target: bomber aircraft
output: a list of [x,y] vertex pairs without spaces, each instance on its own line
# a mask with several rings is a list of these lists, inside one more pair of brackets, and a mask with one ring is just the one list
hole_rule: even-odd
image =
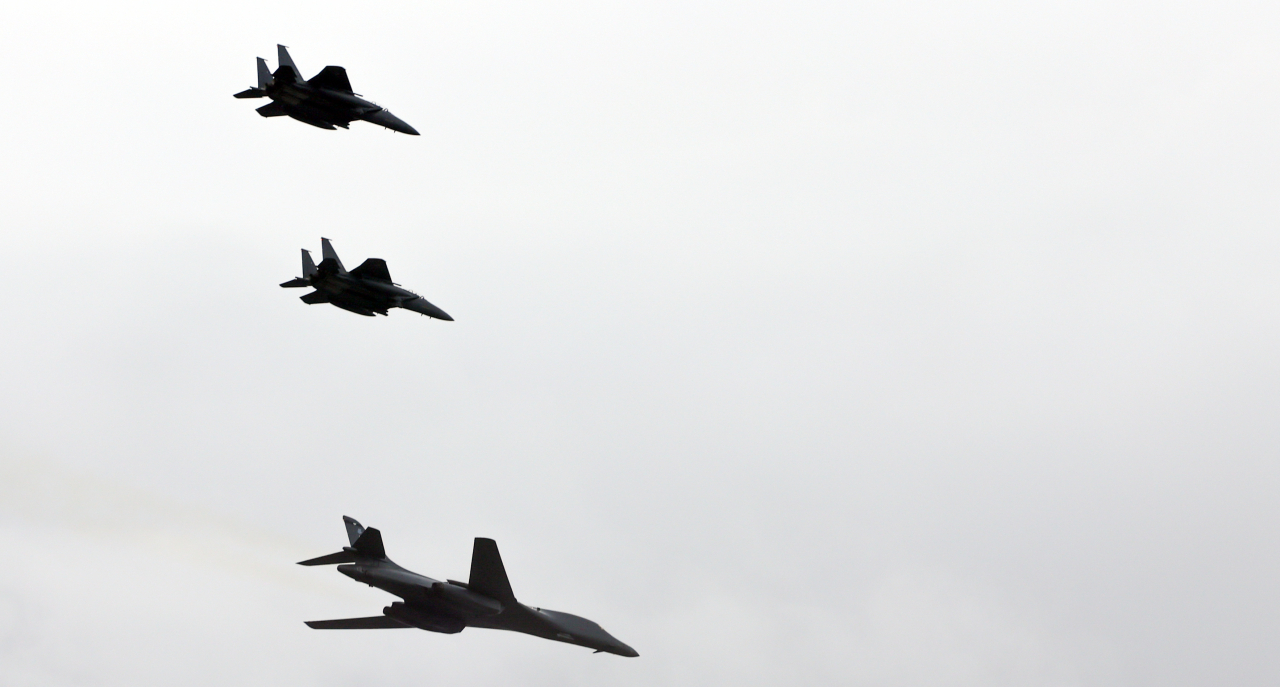
[[317,266],[306,249],[301,250],[303,276],[280,284],[283,288],[296,288],[315,287],[315,291],[299,298],[307,304],[328,303],[348,311],[367,316],[378,314],[387,315],[390,308],[397,307],[409,310],[441,320],[453,321],[452,317],[420,296],[392,282],[386,263],[383,259],[370,258],[348,273],[327,238],[322,238],[322,262]]
[[381,616],[306,622],[313,629],[348,629],[415,628],[442,633],[458,633],[468,626],[514,631],[627,657],[639,656],[635,650],[615,638],[594,622],[574,615],[523,605],[515,599],[496,544],[492,539],[475,538],[469,581],[438,581],[404,569],[387,558],[379,530],[365,527],[354,519],[344,516],[350,545],[339,552],[300,562],[304,566],[336,564],[339,572],[367,585],[384,590],[403,599],[384,608]]
[[349,123],[355,120],[364,120],[399,132],[416,136],[420,133],[384,108],[354,93],[344,67],[328,66],[309,80],[302,80],[300,71],[294,63],[284,45],[278,45],[279,68],[272,74],[263,58],[257,58],[258,86],[235,94],[236,98],[256,98],[269,97],[272,102],[256,110],[263,117],[287,116],[322,129],[349,128]]

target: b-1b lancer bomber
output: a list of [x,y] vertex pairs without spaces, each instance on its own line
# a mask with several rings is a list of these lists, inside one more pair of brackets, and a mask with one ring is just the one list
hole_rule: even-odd
[[365,528],[353,518],[343,516],[351,545],[336,553],[300,562],[304,566],[336,564],[339,572],[367,585],[384,590],[403,599],[384,608],[382,616],[306,622],[313,629],[344,629],[415,628],[442,633],[458,633],[468,626],[514,631],[627,657],[639,656],[636,651],[612,636],[593,621],[565,613],[527,606],[516,601],[495,541],[484,538],[475,538],[468,582],[438,581],[404,569],[387,558],[380,533],[376,528]]
[[380,106],[363,99],[359,94],[354,93],[344,68],[337,66],[328,66],[309,80],[302,80],[300,71],[294,63],[284,45],[278,45],[279,68],[272,74],[263,58],[257,58],[258,86],[235,94],[236,98],[271,98],[272,102],[256,110],[263,117],[287,116],[322,129],[349,128],[349,123],[356,120],[364,120],[405,134],[420,135],[415,129]]
[[301,251],[303,276],[280,284],[283,288],[297,288],[314,287],[315,291],[299,298],[307,304],[329,303],[337,307],[365,316],[387,315],[390,308],[398,307],[442,320],[453,321],[452,317],[420,296],[392,282],[386,263],[383,259],[370,258],[348,273],[327,238],[322,238],[322,261],[317,266],[306,248]]

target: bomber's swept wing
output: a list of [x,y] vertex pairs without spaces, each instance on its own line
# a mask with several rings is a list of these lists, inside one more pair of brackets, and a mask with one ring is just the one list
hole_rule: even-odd
[[384,615],[368,617],[313,621],[306,621],[306,625],[314,629],[395,629],[412,627],[407,624]]

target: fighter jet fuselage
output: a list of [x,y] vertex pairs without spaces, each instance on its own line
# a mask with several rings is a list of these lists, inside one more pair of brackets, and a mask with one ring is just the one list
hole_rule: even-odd
[[386,557],[380,532],[373,528],[366,529],[353,519],[344,516],[351,544],[340,552],[301,562],[300,565],[338,564],[337,570],[348,577],[401,598],[384,608],[381,616],[307,622],[313,629],[372,629],[413,627],[434,632],[453,634],[470,627],[510,630],[628,657],[639,656],[636,651],[615,638],[593,621],[570,614],[527,606],[517,601],[511,588],[495,542],[480,537],[475,540],[469,582],[440,581],[406,570]]
[[364,120],[410,135],[419,135],[417,131],[382,107],[365,99],[353,92],[345,71],[342,67],[328,66],[310,80],[303,79],[284,46],[278,46],[279,66],[275,73],[270,72],[264,59],[258,58],[258,86],[235,94],[237,98],[270,98],[272,103],[259,108],[258,113],[264,117],[286,116],[323,129],[348,128],[351,121]]
[[345,269],[328,239],[322,239],[322,262],[315,265],[308,250],[302,249],[303,277],[294,279],[279,285],[285,288],[312,287],[316,290],[299,298],[307,304],[329,303],[337,307],[366,316],[387,315],[390,308],[402,308],[435,318],[452,321],[452,317],[422,297],[392,282],[386,262],[377,258],[371,258],[349,272]]

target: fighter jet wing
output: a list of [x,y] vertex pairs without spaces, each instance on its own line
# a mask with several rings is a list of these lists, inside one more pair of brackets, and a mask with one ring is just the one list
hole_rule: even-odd
[[350,272],[351,275],[362,279],[366,279],[388,283],[392,283],[386,263],[384,260],[376,258],[369,258]]
[[313,621],[306,621],[306,625],[314,629],[391,629],[406,628],[411,626],[386,616],[368,617]]
[[311,86],[347,93],[353,93],[352,88],[344,68],[339,66],[327,66],[320,72],[306,83]]

